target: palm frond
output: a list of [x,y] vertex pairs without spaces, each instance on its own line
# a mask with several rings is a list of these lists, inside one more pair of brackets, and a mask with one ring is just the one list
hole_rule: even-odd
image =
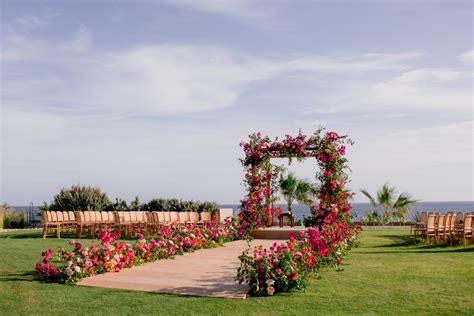
[[375,209],[376,207],[377,209],[377,202],[375,200],[367,190],[363,189],[361,189],[360,192],[366,196],[369,200],[369,201]]

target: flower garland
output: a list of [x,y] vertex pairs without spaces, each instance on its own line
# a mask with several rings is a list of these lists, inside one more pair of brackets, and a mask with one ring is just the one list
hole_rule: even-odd
[[145,234],[141,233],[136,234],[137,241],[132,245],[122,241],[118,241],[119,233],[105,230],[98,235],[100,242],[99,244],[92,243],[91,247],[86,247],[79,241],[72,240],[68,242],[72,249],[59,248],[56,253],[50,249],[42,253],[43,259],[35,265],[36,276],[40,279],[63,283],[74,283],[83,278],[108,272],[117,272],[123,269],[149,262],[169,258],[199,249],[217,247],[226,242],[238,239],[237,227],[233,221],[228,220],[221,226],[208,225],[203,227],[190,224],[185,226],[172,225],[168,227],[163,227],[155,238],[145,239]]

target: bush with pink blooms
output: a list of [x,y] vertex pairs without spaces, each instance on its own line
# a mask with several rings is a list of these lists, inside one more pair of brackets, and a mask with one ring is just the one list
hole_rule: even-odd
[[177,255],[203,248],[211,248],[221,246],[226,242],[236,240],[238,236],[236,225],[230,220],[219,226],[207,225],[203,227],[192,225],[181,226],[173,225],[160,229],[158,235],[153,238],[147,240],[144,234],[138,233],[136,237],[137,241],[132,245],[123,241],[118,240],[120,234],[106,230],[101,232],[98,236],[100,243],[97,244],[93,242],[91,246],[86,247],[79,241],[71,240],[69,249],[61,248],[55,253],[50,249],[42,253],[43,259],[37,263],[35,270],[37,277],[44,280],[65,283],[73,283],[86,277],[111,271],[116,272],[137,265],[162,259],[172,258]]
[[241,283],[245,282],[250,285],[252,295],[273,295],[279,292],[287,292],[293,290],[304,290],[308,284],[308,279],[311,272],[319,272],[320,267],[329,265],[333,265],[339,269],[343,259],[347,254],[351,248],[357,245],[357,238],[360,231],[359,227],[354,226],[351,230],[352,234],[341,240],[330,239],[332,236],[326,235],[317,229],[311,228],[295,236],[291,236],[290,240],[282,244],[275,243],[268,250],[261,247],[255,247],[251,253],[249,248],[239,257],[241,264],[238,270],[236,279]]

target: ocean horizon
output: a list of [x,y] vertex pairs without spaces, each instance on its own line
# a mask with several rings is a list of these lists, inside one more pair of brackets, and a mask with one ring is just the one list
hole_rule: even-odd
[[[428,211],[432,212],[445,213],[452,211],[467,212],[474,211],[474,201],[443,201],[435,202],[427,201],[425,202],[418,202],[411,208],[407,218],[410,220],[416,212]],[[359,202],[351,203],[352,207],[351,211],[355,216],[355,220],[360,220],[366,212],[372,212],[373,208],[370,203]],[[293,212],[296,218],[297,219],[301,219],[305,216],[309,216],[310,212],[308,206],[297,204],[293,204]],[[240,205],[236,203],[234,204],[219,204],[219,208],[232,208],[234,214],[238,213]],[[28,206],[10,206],[16,212],[27,211],[31,208]],[[286,204],[278,203],[277,205],[284,211],[288,210]],[[36,213],[39,211],[39,206],[33,206],[33,212]]]
[[[407,217],[410,220],[418,212],[427,211],[441,213],[446,213],[450,211],[467,212],[474,211],[474,201],[445,201],[435,202],[427,201],[425,202],[416,202],[410,210]],[[370,203],[358,202],[356,203],[352,203],[352,208],[351,212],[355,215],[355,220],[360,220],[366,212],[372,212],[373,208]],[[306,205],[294,204],[293,207],[293,212],[296,219],[301,219],[305,216],[310,216],[310,209]],[[234,214],[238,211],[239,205],[237,204],[223,204],[219,207],[231,208],[234,210]],[[277,205],[281,207],[283,211],[287,210],[286,204],[277,203]]]

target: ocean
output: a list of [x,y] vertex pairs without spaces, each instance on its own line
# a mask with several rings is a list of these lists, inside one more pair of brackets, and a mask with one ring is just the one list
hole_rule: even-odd
[[[413,216],[416,212],[426,211],[444,213],[451,211],[469,212],[474,211],[474,201],[461,201],[463,202],[455,201],[450,202],[446,201],[444,202],[417,202],[412,208],[408,216],[408,220],[411,220]],[[356,220],[360,220],[364,216],[365,212],[372,212],[373,209],[370,203],[353,203],[352,206],[353,207],[352,212],[356,216]],[[309,216],[309,207],[302,205],[296,204],[292,206],[296,219],[301,219],[305,216]],[[238,212],[239,206],[238,204],[222,204],[218,207],[225,208],[232,208],[235,214]],[[28,206],[15,206],[11,207],[17,212],[24,211],[28,211],[30,207]],[[37,206],[33,206],[33,213],[35,214],[39,212],[39,208]],[[287,208],[286,205],[278,204],[285,212]],[[37,215],[34,219],[40,219]]]
[[[411,209],[408,215],[408,220],[411,220],[413,216],[416,212],[429,211],[429,212],[446,213],[450,211],[469,212],[474,211],[474,201],[454,201],[452,202],[446,201],[444,202],[416,202]],[[355,214],[355,219],[360,220],[366,212],[372,212],[374,207],[369,203],[352,203],[352,213]],[[305,216],[309,216],[310,212],[308,206],[296,204],[293,207],[293,212],[296,219],[301,219]],[[224,204],[219,207],[233,208],[234,213],[238,212],[239,205],[233,204]],[[287,210],[287,206],[282,204],[277,204],[282,208],[283,212]]]

